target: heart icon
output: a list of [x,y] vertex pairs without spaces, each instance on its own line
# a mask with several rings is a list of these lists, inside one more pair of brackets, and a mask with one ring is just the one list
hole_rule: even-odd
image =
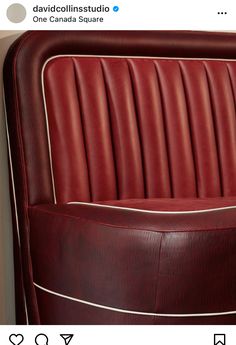
[[19,345],[23,342],[24,338],[22,334],[11,334],[9,337],[10,342],[14,345]]

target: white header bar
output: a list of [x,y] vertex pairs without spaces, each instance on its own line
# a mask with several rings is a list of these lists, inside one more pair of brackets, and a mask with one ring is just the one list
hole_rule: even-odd
[[[95,1],[81,0],[77,1],[73,0],[37,0],[30,1],[22,0],[1,0],[0,5],[0,30],[108,30],[225,30],[236,31],[236,4],[234,0],[215,1],[209,0],[200,0],[196,1],[182,0],[171,0],[165,1],[149,0],[141,1],[107,0]],[[25,7],[26,17],[22,22],[14,23],[9,20],[7,16],[7,12],[10,6],[16,2]],[[13,13],[14,18],[14,8],[10,8]]]

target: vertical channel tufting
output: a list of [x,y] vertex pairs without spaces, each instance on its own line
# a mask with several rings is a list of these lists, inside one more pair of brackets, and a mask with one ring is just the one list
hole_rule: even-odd
[[128,60],[132,77],[134,89],[134,96],[136,100],[138,121],[140,125],[140,133],[143,150],[146,193],[148,198],[167,197],[171,196],[168,166],[167,150],[165,142],[162,113],[161,98],[156,76],[155,67],[152,61],[147,59],[139,60],[130,59]]
[[[90,201],[89,188],[89,183],[87,171],[87,167],[81,121],[80,107],[77,94],[72,61],[65,58],[57,60],[54,60],[47,64],[44,74],[45,97],[46,101],[49,129],[52,158],[53,176],[55,184],[56,198],[57,202],[66,202],[77,198],[82,201]],[[61,72],[63,69],[63,75]]]
[[132,75],[131,69],[130,67],[129,60],[127,60],[127,64],[128,68],[130,81],[132,90],[132,95],[134,106],[135,113],[135,117],[137,128],[138,135],[140,147],[140,154],[142,166],[143,188],[144,186],[144,198],[148,197],[147,196],[146,185],[146,177],[145,179],[146,173],[144,163],[144,156],[143,143],[141,133],[140,123],[138,115],[138,107],[135,93],[134,86],[134,81]]
[[92,201],[92,197],[91,184],[89,173],[89,164],[87,151],[88,151],[87,149],[85,137],[85,129],[84,127],[82,109],[80,97],[80,87],[76,73],[76,69],[74,61],[72,59],[74,75],[76,88],[78,100],[80,107],[80,112],[81,126],[83,137],[84,144],[84,148],[86,160],[86,164],[88,180],[89,196],[90,202]]
[[78,60],[73,58],[78,82],[80,86],[80,97],[86,142],[90,180],[92,196],[92,201],[115,199],[117,198],[114,166],[109,124],[109,118],[106,99],[106,93],[104,85],[103,75],[99,59],[90,58],[82,59]]
[[184,95],[186,103],[187,117],[189,129],[190,136],[191,150],[192,155],[193,159],[193,163],[195,179],[196,191],[196,197],[198,197],[198,181],[196,175],[196,166],[194,150],[193,145],[192,133],[192,129],[190,120],[189,109],[189,103],[188,94],[187,94],[185,81],[184,79],[180,61],[178,61],[178,63],[180,71],[182,83],[183,85]]
[[205,71],[207,82],[208,87],[209,91],[210,101],[211,110],[211,114],[213,126],[213,131],[215,139],[213,144],[215,144],[217,160],[217,169],[219,177],[219,196],[222,196],[222,185],[221,172],[219,156],[219,146],[217,134],[216,129],[215,117],[214,110],[214,100],[212,96],[212,91],[210,78],[209,77],[207,68],[204,62],[203,63],[203,64]]
[[223,62],[204,62],[208,75],[210,85],[213,108],[215,123],[216,136],[217,140],[219,162],[222,187],[222,194],[225,196],[231,196],[236,194],[236,182],[235,178],[236,164],[236,157],[235,153],[236,143],[236,131],[235,112],[234,101],[227,68],[226,64]]
[[156,78],[160,93],[160,97],[161,105],[163,116],[163,129],[166,147],[167,159],[167,164],[169,172],[169,180],[170,184],[169,185],[170,192],[170,196],[173,197],[172,170],[170,159],[170,146],[168,142],[167,128],[165,110],[164,103],[163,92],[161,86],[160,79],[157,66],[156,67],[155,62],[153,62],[153,64],[155,67],[155,72]]
[[236,115],[236,63],[232,64],[233,63],[226,63],[228,73],[231,87],[233,96],[234,97],[235,113],[235,117]]
[[103,58],[102,61],[107,88],[112,122],[112,128],[114,139],[115,154],[117,161],[117,173],[119,184],[119,191],[120,199],[133,198],[143,198],[144,194],[143,173],[142,169],[141,152],[135,111],[132,93],[132,89],[127,62],[123,59],[107,59]]
[[102,73],[103,79],[104,88],[106,96],[106,101],[108,112],[109,127],[111,140],[111,145],[113,160],[114,167],[115,181],[115,187],[117,198],[118,199],[120,199],[119,194],[119,183],[117,173],[117,165],[115,153],[114,142],[114,138],[112,130],[111,113],[109,104],[108,93],[105,78],[104,69],[103,71],[103,66],[100,59],[100,65]]
[[54,179],[57,202],[75,201],[92,201],[133,198],[203,197],[232,196],[236,194],[236,181],[235,177],[236,165],[236,63],[232,61],[196,60],[179,59],[83,57],[58,57],[49,61],[44,70],[44,87],[52,157],[52,175]]
[[[234,108],[234,115],[233,117],[235,122],[236,120],[236,64],[231,64],[227,63],[226,65],[227,67],[227,71],[229,78],[231,88],[232,96],[233,94]],[[234,184],[236,183],[235,178],[235,174],[232,180],[232,181]],[[236,133],[236,125],[234,125],[234,130]]]
[[236,194],[236,181],[235,177],[236,165],[236,157],[235,153],[236,143],[236,134],[235,130],[236,126],[235,117],[235,108],[233,95],[227,67],[224,62],[212,63],[205,62],[208,73],[211,86],[214,109],[219,155],[220,167],[222,183],[222,192],[224,196],[231,196]]
[[182,80],[178,63],[178,61],[170,60],[155,61],[163,94],[163,96],[166,120],[166,125],[169,147],[171,170],[173,194],[174,197],[195,197],[196,195],[195,176],[193,159],[191,149],[191,144],[188,121],[188,118]]
[[201,61],[180,61],[185,86],[186,95],[189,101],[189,108],[190,122],[192,130],[192,134],[193,150],[195,158],[196,174],[197,178],[198,196],[201,197],[211,197],[220,196],[220,189],[219,172],[216,148],[213,123],[211,111],[210,97],[206,75],[204,67]]

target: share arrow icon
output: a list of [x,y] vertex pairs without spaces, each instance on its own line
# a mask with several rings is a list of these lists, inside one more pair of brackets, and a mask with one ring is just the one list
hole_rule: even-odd
[[72,339],[74,335],[75,334],[60,334],[60,336],[64,339],[65,343],[65,345],[68,345]]

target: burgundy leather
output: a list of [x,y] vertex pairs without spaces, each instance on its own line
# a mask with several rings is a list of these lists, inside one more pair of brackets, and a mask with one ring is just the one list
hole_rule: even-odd
[[136,198],[168,198],[233,196],[236,192],[236,181],[233,177],[236,170],[236,131],[231,129],[236,126],[234,100],[234,89],[230,81],[236,79],[236,62],[232,61],[179,60],[131,58],[58,57],[50,61],[46,66],[43,76],[52,155],[52,162],[57,202],[67,202],[73,200],[91,201]]
[[109,226],[110,224],[123,227],[127,226],[131,229],[136,229],[145,230],[146,228],[155,232],[158,231],[202,231],[214,229],[217,230],[225,230],[233,228],[235,225],[235,220],[236,208],[227,208],[220,210],[216,209],[209,212],[189,212],[185,213],[181,212],[177,213],[173,212],[173,213],[164,212],[160,213],[156,212],[150,213],[145,212],[145,208],[139,212],[132,210],[122,208],[118,208],[101,207],[97,205],[84,204],[78,205],[70,205],[58,204],[56,205],[38,205],[33,207],[32,210],[45,210],[45,212],[53,212],[53,214],[58,212],[58,216],[62,215],[72,217],[72,218],[77,217],[87,220],[104,224]]
[[236,206],[236,197],[216,197],[214,198],[165,198],[135,199],[113,200],[95,202],[94,204],[128,208],[135,209],[154,211],[175,212],[195,211],[206,210],[212,210],[226,207],[228,208]]
[[[234,290],[235,286],[235,209],[229,209],[199,213],[173,214],[157,214],[87,205],[64,205],[69,201],[97,202],[109,205],[161,211],[195,210],[235,205],[236,189],[236,154],[235,108],[236,92],[236,34],[230,33],[159,31],[66,31],[36,31],[24,33],[10,48],[4,67],[4,82],[17,211],[15,229],[19,223],[21,255],[15,255],[19,266],[17,272],[22,272],[30,323],[167,323],[235,323],[235,316],[180,318],[143,317],[128,315],[121,315],[74,303],[35,289],[33,281],[45,287],[119,308],[130,308],[160,313],[191,313],[235,310]],[[54,186],[56,200],[58,204],[54,205]],[[78,272],[74,270],[76,264],[79,268]]]
[[[77,303],[51,295],[39,290],[37,292],[38,299],[40,302],[40,313],[42,320],[47,320],[48,324],[53,324],[56,322],[59,324],[73,324],[78,323],[82,325],[94,324],[103,325],[115,325],[119,324],[132,325],[186,325],[205,325],[209,324],[220,325],[235,325],[235,315],[205,317],[185,317],[187,318],[173,317],[139,316],[130,314],[120,313],[110,311],[101,309],[97,309],[95,315],[93,307],[86,305]],[[57,309],[51,309],[49,314],[48,309],[42,307],[46,305],[57,306]],[[64,317],[65,313],[68,317]]]
[[[31,240],[31,249],[34,271],[34,281],[40,285],[60,294],[114,308],[151,313],[175,314],[213,313],[233,310],[236,303],[235,291],[236,287],[236,254],[235,250],[236,242],[235,220],[236,209],[210,212],[201,214],[177,214],[167,215],[138,213],[132,210],[112,209],[97,206],[83,205],[56,205],[49,206],[41,205],[30,208],[30,220],[32,225]],[[54,323],[66,323],[67,317],[77,324],[84,318],[76,315],[73,307],[63,316],[54,314]],[[42,323],[50,323],[51,316],[48,308],[48,313],[43,315]],[[93,319],[93,323],[99,322]],[[207,322],[211,322],[210,317]]]

